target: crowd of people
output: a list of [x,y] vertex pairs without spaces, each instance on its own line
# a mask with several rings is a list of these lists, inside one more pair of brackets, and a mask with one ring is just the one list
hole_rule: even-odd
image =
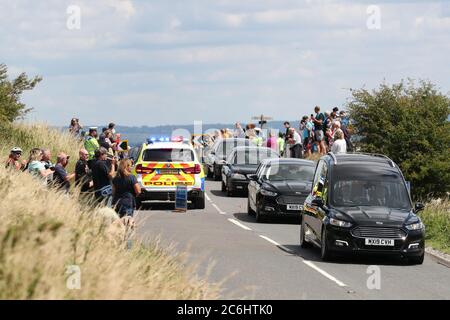
[[[82,196],[91,196],[99,202],[103,202],[116,209],[119,216],[132,216],[136,205],[136,198],[141,192],[141,188],[135,177],[131,172],[133,163],[126,155],[130,146],[121,142],[120,134],[116,132],[114,122],[102,129],[102,133],[99,136],[97,127],[90,127],[86,133],[78,119],[74,118],[70,122],[69,133],[83,141],[83,147],[79,151],[79,157],[76,162],[74,172],[67,172],[68,165],[71,157],[62,151],[58,152],[54,164],[51,150],[47,148],[32,148],[27,160],[22,160],[22,149],[18,147],[12,148],[5,165],[8,169],[27,172],[37,179],[46,187],[56,188],[68,194],[72,184],[79,186]],[[353,146],[350,140],[349,119],[346,113],[335,108],[331,111],[321,112],[320,107],[316,106],[312,115],[302,117],[298,128],[292,127],[289,122],[284,122],[285,132],[278,132],[274,130],[263,130],[252,124],[247,124],[244,128],[238,121],[233,129],[227,129],[217,130],[211,138],[211,142],[224,138],[243,138],[248,139],[258,146],[264,146],[276,150],[281,156],[296,158],[308,158],[314,153],[322,155],[330,151],[336,153],[344,153],[352,150]]]
[[136,178],[131,174],[132,162],[125,157],[129,147],[121,143],[120,134],[116,133],[114,123],[110,123],[107,127],[103,128],[102,133],[97,137],[97,127],[91,127],[87,134],[83,133],[83,128],[78,119],[72,119],[69,129],[70,134],[83,140],[83,146],[79,151],[79,157],[75,165],[74,172],[68,173],[67,168],[71,157],[62,151],[57,154],[54,164],[52,161],[51,149],[41,148],[35,148],[31,149],[28,159],[22,160],[22,150],[19,146],[12,148],[5,165],[8,169],[27,172],[37,179],[43,186],[60,190],[68,195],[72,184],[80,186],[81,197],[93,197],[96,201],[105,203],[116,210],[120,217],[133,215],[136,206],[135,197],[140,194],[141,190]]
[[320,106],[316,106],[313,113],[309,116],[306,115],[301,118],[298,128],[291,126],[290,122],[284,122],[285,132],[278,132],[272,129],[266,130],[257,127],[253,124],[249,124],[244,127],[237,121],[234,129],[225,128],[214,132],[211,140],[230,138],[245,138],[251,140],[255,145],[268,147],[275,150],[284,157],[301,158],[309,158],[315,153],[321,155],[331,152],[336,153],[343,153],[354,150],[351,140],[350,120],[346,112],[336,107],[331,111],[321,112]]

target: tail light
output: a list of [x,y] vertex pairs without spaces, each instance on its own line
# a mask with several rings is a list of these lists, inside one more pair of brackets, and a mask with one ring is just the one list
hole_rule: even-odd
[[201,168],[200,164],[195,164],[195,166],[194,167],[186,168],[183,170],[186,174],[200,174],[201,172]]
[[154,170],[146,167],[143,167],[142,164],[138,164],[135,169],[136,173],[139,174],[148,174],[153,173]]

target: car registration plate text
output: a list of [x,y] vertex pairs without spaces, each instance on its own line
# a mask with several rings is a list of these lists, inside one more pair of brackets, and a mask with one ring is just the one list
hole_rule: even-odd
[[394,240],[392,239],[373,238],[372,238],[365,238],[365,245],[374,246],[394,246]]
[[288,204],[287,206],[287,210],[291,210],[300,211],[304,208],[303,207],[302,205],[294,204]]

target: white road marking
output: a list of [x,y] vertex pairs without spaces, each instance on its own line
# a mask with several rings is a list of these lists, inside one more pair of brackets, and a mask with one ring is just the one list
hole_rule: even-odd
[[294,253],[293,251],[284,246],[269,238],[263,235],[259,235],[259,237],[260,237],[277,246],[290,253]]
[[205,196],[208,201],[212,201],[211,200],[207,193],[205,191]]
[[252,229],[242,224],[236,220],[234,219],[229,218],[228,221],[229,221],[242,228],[246,230],[252,230]]
[[212,206],[217,210],[219,214],[226,215],[226,212],[222,211],[216,204],[212,203]]
[[339,286],[342,287],[346,287],[347,285],[334,277],[325,271],[316,266],[313,262],[307,260],[303,260],[304,263],[313,269],[317,271],[330,280],[334,282]]

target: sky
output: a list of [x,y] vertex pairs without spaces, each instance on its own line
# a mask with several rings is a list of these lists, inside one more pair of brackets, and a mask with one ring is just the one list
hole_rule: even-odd
[[99,124],[112,121],[129,126],[176,124],[192,124],[195,120],[207,123],[249,122],[251,117],[262,113],[277,120],[294,120],[311,113],[316,104],[326,111],[336,106],[342,108],[350,97],[349,88],[376,88],[381,82],[394,83],[407,78],[430,80],[444,93],[450,92],[450,1],[332,0],[104,0],[0,0],[0,63],[7,64],[11,78],[25,71],[29,76],[40,75],[44,79],[34,90],[24,94],[23,101],[35,110],[27,117],[31,121],[45,121],[52,125],[67,125],[72,117],[78,117],[82,123]]

